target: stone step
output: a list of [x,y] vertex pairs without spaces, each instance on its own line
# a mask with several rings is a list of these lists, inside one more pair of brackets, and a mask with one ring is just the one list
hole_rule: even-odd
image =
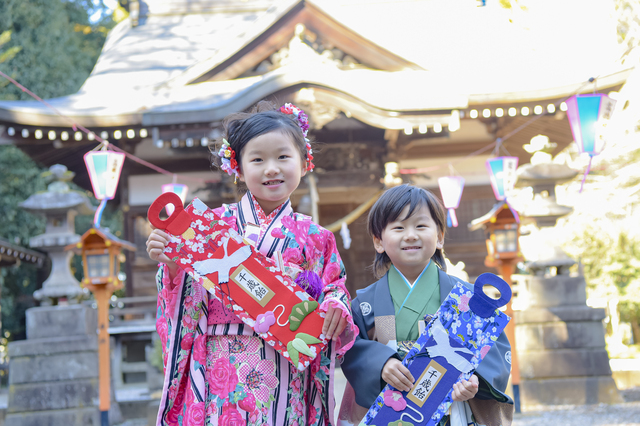
[[580,377],[534,380],[522,380],[519,387],[524,408],[541,405],[577,405],[605,403],[610,404],[616,404],[624,402],[611,376],[593,376],[591,377]]
[[599,350],[577,349],[545,350],[538,351],[518,352],[520,370],[520,374],[523,379],[564,378],[590,376],[606,376],[611,377],[611,370],[609,364],[608,354],[604,348]]
[[518,352],[545,349],[595,348],[605,348],[604,328],[602,322],[598,321],[577,321],[575,322],[555,322],[532,324],[517,324],[516,331],[516,343]]

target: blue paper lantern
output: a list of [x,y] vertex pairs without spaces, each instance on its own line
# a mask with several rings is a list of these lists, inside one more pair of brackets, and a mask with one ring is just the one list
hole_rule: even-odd
[[605,142],[604,131],[612,114],[616,101],[603,94],[593,94],[589,95],[574,95],[566,101],[567,109],[567,114],[574,139],[579,149],[580,153],[587,153],[590,157],[588,166],[582,180],[581,191],[586,177],[590,171],[591,163],[593,156],[598,155],[604,147]]
[[500,201],[505,200],[510,192],[514,188],[517,178],[518,157],[505,157],[507,156],[493,158],[486,161],[486,167],[490,177],[490,180],[496,199]]

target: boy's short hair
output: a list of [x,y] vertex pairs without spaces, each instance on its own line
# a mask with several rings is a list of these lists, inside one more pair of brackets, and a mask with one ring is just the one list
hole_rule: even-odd
[[[440,236],[444,238],[446,227],[446,212],[440,200],[431,191],[408,184],[404,184],[385,191],[372,207],[368,216],[367,225],[369,236],[381,239],[384,230],[388,224],[397,220],[406,206],[410,206],[408,214],[402,221],[411,216],[417,208],[424,205],[428,208],[431,216],[436,224]],[[389,269],[391,261],[387,254],[385,252],[376,254],[372,268],[374,275],[380,279]],[[437,248],[432,258],[441,269],[446,271],[446,264],[444,258],[444,251]]]

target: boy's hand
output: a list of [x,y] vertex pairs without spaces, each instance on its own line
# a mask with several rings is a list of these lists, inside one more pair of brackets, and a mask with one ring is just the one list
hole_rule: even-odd
[[178,268],[177,264],[170,259],[164,252],[165,247],[167,246],[170,240],[170,235],[164,231],[154,228],[146,242],[146,249],[150,259],[166,264],[168,268],[172,279],[174,278],[177,272]]
[[469,381],[465,380],[455,384],[453,388],[452,399],[455,401],[463,402],[472,399],[477,394],[478,390],[479,382],[478,378],[475,374],[470,377]]
[[399,360],[394,357],[390,357],[383,367],[381,376],[384,381],[395,388],[402,391],[410,391],[411,388],[415,380],[409,370]]
[[326,339],[331,339],[336,336],[340,336],[346,327],[347,323],[347,319],[342,316],[342,310],[338,308],[334,308],[333,306],[329,306],[327,311],[323,325],[322,333],[328,338]]

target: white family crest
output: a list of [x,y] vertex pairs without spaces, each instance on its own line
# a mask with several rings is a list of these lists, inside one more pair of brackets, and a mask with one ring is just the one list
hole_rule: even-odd
[[360,304],[360,308],[363,315],[365,315],[365,316],[370,314],[372,310],[371,305],[367,302],[363,302]]

